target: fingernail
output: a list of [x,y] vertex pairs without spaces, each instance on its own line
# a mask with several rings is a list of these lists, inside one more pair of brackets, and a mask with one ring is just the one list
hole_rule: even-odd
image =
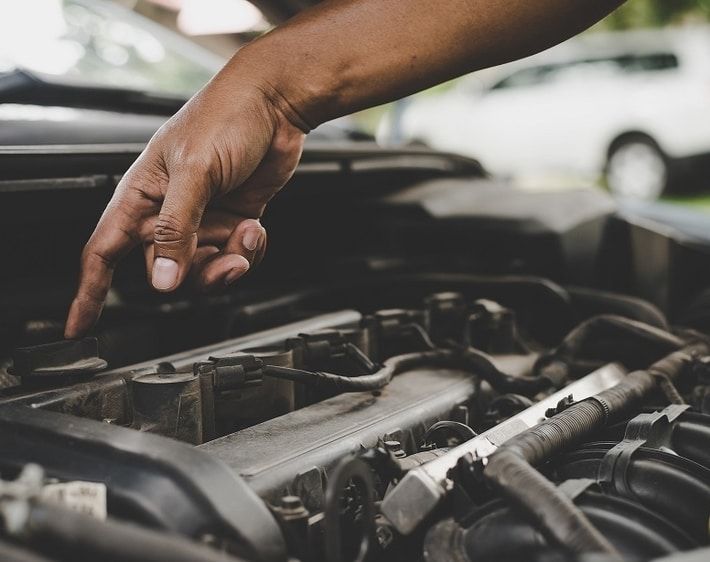
[[159,257],[154,260],[152,275],[152,283],[154,287],[159,290],[167,290],[171,289],[177,284],[178,276],[178,264],[173,260],[167,258]]
[[243,244],[246,249],[250,251],[254,251],[256,249],[262,234],[261,228],[255,227],[247,229],[243,237]]
[[225,277],[224,281],[225,285],[230,285],[242,276],[246,271],[245,269],[241,268],[232,268],[229,272]]

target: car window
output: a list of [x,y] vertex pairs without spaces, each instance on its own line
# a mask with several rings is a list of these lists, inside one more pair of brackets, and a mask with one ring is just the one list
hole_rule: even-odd
[[613,74],[619,75],[644,72],[651,72],[669,70],[677,68],[679,64],[677,56],[671,53],[660,53],[624,55],[613,57],[596,58],[524,68],[513,73],[492,86],[492,90],[534,86],[555,81]]
[[551,73],[555,71],[556,65],[543,65],[545,66],[531,67],[520,70],[501,80],[492,86],[492,90],[532,86],[541,84],[547,81]]
[[[120,6],[97,0],[3,0],[0,4],[0,72],[23,68],[36,73],[55,76],[64,81],[125,88],[186,97],[198,90],[222,65],[221,59],[184,38]],[[33,16],[40,11],[45,15],[40,19]]]
[[677,56],[671,53],[657,53],[645,55],[632,55],[619,57],[613,60],[621,70],[628,72],[643,72],[667,70],[678,68],[679,64]]

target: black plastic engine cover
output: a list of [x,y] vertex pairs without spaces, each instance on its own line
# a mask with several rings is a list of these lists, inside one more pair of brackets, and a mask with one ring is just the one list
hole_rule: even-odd
[[458,254],[492,271],[521,271],[549,276],[559,280],[578,282],[589,279],[593,272],[608,220],[615,213],[615,205],[609,196],[596,189],[577,189],[534,193],[515,189],[501,182],[473,178],[468,180],[454,179],[440,179],[423,182],[388,196],[384,202],[384,211],[391,217],[389,224],[397,245],[409,251]]

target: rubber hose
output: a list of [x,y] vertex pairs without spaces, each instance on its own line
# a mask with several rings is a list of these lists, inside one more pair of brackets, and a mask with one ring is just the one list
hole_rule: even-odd
[[674,380],[695,353],[709,353],[708,343],[700,342],[672,353],[645,370],[631,373],[615,386],[591,398],[577,403],[506,442],[489,457],[484,473],[486,479],[535,523],[547,537],[576,553],[593,551],[618,556],[616,550],[599,532],[576,505],[533,467],[562,450],[578,443],[610,422],[623,416],[630,409],[639,405],[654,387],[659,374]]
[[284,367],[267,365],[263,366],[263,375],[324,387],[341,392],[352,392],[374,390],[382,388],[390,382],[393,376],[409,370],[420,368],[446,368],[466,370],[488,382],[494,389],[502,393],[515,393],[530,396],[557,385],[561,381],[555,381],[548,377],[518,377],[501,372],[486,355],[473,349],[455,350],[437,349],[395,356],[386,360],[381,368],[374,373],[357,376],[345,376],[319,371],[308,371]]
[[23,538],[31,544],[36,545],[43,551],[66,560],[91,559],[106,562],[208,562],[244,562],[244,560],[199,544],[178,535],[170,534],[111,519],[101,521],[89,516],[47,504],[33,504],[24,531]]

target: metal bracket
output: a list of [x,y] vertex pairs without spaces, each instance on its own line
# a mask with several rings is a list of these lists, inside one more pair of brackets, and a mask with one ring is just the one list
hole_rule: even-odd
[[600,484],[611,487],[624,496],[630,497],[634,496],[627,479],[627,472],[635,452],[642,447],[669,447],[672,433],[672,423],[690,406],[686,405],[673,404],[660,411],[640,414],[628,422],[624,439],[609,450],[603,458],[599,468],[597,480]]

